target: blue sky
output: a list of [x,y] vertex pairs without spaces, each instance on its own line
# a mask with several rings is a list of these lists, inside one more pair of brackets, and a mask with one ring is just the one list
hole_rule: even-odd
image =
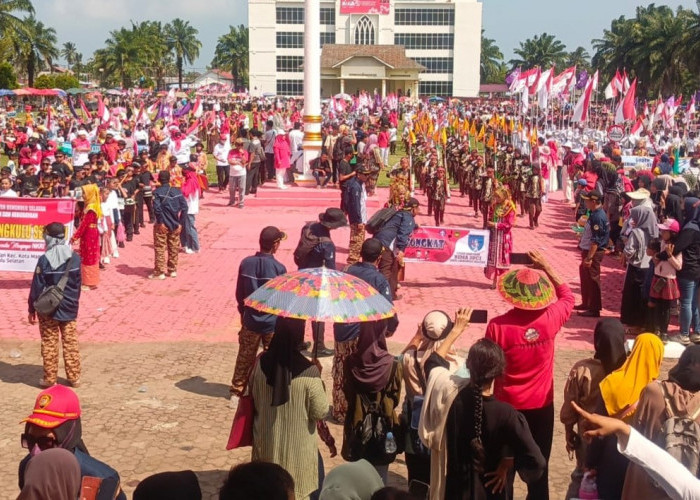
[[[74,41],[86,61],[95,49],[101,47],[111,30],[130,25],[130,21],[157,20],[166,22],[176,17],[187,20],[198,29],[202,47],[199,60],[194,63],[195,69],[202,69],[211,61],[218,36],[227,32],[229,25],[247,24],[248,12],[248,0],[34,0],[37,18],[56,29],[59,42]],[[483,0],[483,25],[489,38],[493,38],[504,54],[506,61],[512,58],[519,41],[543,32],[554,34],[570,51],[580,45],[590,50],[590,40],[599,37],[612,20],[621,15],[632,16],[637,6],[651,3],[629,0],[587,0],[583,2],[570,0]],[[668,5],[695,8],[695,0],[672,0]]]

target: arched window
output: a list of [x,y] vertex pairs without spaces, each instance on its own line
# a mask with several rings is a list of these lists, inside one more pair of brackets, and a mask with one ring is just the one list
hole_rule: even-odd
[[358,21],[355,28],[355,44],[360,45],[371,45],[375,44],[375,31],[374,26],[372,22],[367,16],[362,16]]

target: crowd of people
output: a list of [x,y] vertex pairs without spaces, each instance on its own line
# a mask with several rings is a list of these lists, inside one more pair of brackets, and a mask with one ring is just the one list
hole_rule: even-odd
[[[238,352],[230,389],[229,407],[239,410],[244,397],[254,401],[251,462],[232,469],[221,488],[220,498],[306,499],[512,498],[515,473],[526,483],[529,499],[549,499],[548,465],[555,430],[554,361],[556,336],[573,312],[596,319],[602,312],[601,262],[618,256],[627,267],[619,318],[601,318],[592,332],[594,355],[572,366],[559,415],[565,430],[567,450],[577,458],[567,498],[679,497],[681,490],[698,497],[696,425],[700,401],[700,346],[688,346],[665,382],[658,381],[665,342],[700,343],[697,293],[700,282],[700,203],[692,179],[667,168],[678,162],[658,146],[652,170],[623,167],[621,145],[603,138],[589,140],[586,130],[557,130],[544,116],[540,136],[512,127],[507,105],[490,101],[478,103],[422,103],[374,109],[371,103],[339,113],[336,107],[326,107],[322,154],[309,166],[318,188],[339,187],[341,207],[330,207],[303,228],[293,256],[298,268],[339,268],[332,231],[349,224],[351,231],[346,272],[369,283],[391,303],[398,300],[406,247],[422,206],[414,194],[423,192],[427,213],[441,226],[452,194],[467,197],[473,213],[455,214],[491,233],[486,276],[511,310],[490,320],[483,335],[461,359],[453,345],[469,327],[472,309],[429,311],[399,356],[389,353],[386,340],[398,329],[399,319],[333,325],[334,347],[326,346],[324,323],[311,320],[314,356],[306,357],[305,320],[277,317],[245,305],[244,298],[288,269],[274,257],[288,235],[273,225],[261,229],[258,252],[240,261],[235,294],[241,321]],[[79,123],[63,108],[38,119],[28,113],[23,125],[8,116],[2,139],[11,163],[3,169],[0,196],[73,197],[79,202],[73,233],[57,222],[44,227],[46,251],[37,263],[28,300],[30,323],[39,322],[44,372],[33,412],[26,420],[21,442],[28,452],[19,470],[20,498],[72,498],[89,487],[108,498],[125,498],[117,471],[90,455],[83,442],[80,403],[73,389],[56,384],[61,341],[69,385],[80,387],[81,374],[76,325],[81,292],[98,287],[100,272],[148,222],[154,225],[155,264],[149,279],[177,278],[178,253],[200,252],[195,222],[202,196],[217,196],[207,181],[208,152],[214,157],[218,192],[229,194],[228,206],[240,208],[267,181],[285,190],[302,170],[300,103],[292,100],[226,112],[213,106],[201,115],[177,115],[179,104],[173,102],[170,117],[145,123],[142,112]],[[549,193],[561,189],[570,206],[572,227],[579,235],[582,304],[542,253],[530,251],[530,267],[511,267],[512,227],[524,215],[535,232]],[[160,473],[141,482],[133,498],[200,498],[199,487],[192,471]],[[390,177],[386,216],[373,222],[365,207],[382,173]],[[348,463],[325,473],[319,440],[335,455],[339,452],[325,422],[330,420],[342,425],[341,455]],[[408,472],[406,491],[386,487],[388,467],[403,452]],[[659,454],[669,452],[692,473],[672,476],[658,472]],[[65,281],[58,306],[49,314],[37,313],[40,296]],[[319,357],[332,356],[333,387],[323,387]],[[406,154],[392,170],[388,157],[402,139]],[[678,333],[668,333],[676,303],[680,323]],[[657,443],[658,449],[643,448],[644,438]],[[624,339],[636,337],[628,354]],[[80,241],[78,254],[69,244]]]

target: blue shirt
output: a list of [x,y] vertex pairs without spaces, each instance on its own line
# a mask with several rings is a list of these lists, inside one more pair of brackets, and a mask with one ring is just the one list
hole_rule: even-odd
[[410,236],[417,227],[413,216],[411,212],[407,210],[400,210],[390,219],[386,223],[373,237],[377,239],[382,243],[384,247],[393,250],[404,251],[408,244]]
[[157,224],[165,224],[170,231],[176,230],[180,225],[180,218],[181,214],[187,214],[188,207],[185,199],[180,189],[176,187],[172,187],[168,185],[164,185],[157,188],[153,193],[153,208]]
[[355,176],[345,181],[345,188],[341,195],[343,199],[343,206],[348,216],[348,220],[350,224],[361,224],[366,222],[363,217],[363,213],[365,213],[365,207],[363,201],[363,194],[364,188],[362,183]]
[[602,250],[607,247],[609,240],[610,228],[608,220],[604,210],[600,207],[597,209],[592,211],[590,214],[579,245],[582,250],[589,250],[593,244],[597,244],[599,250]]
[[285,266],[275,259],[272,254],[258,252],[253,256],[246,257],[240,262],[236,288],[236,298],[238,306],[238,310],[242,315],[242,322],[244,327],[256,333],[266,334],[274,331],[276,316],[271,314],[261,312],[251,308],[244,306],[244,300],[260,287],[272,279],[287,272]]
[[[389,302],[393,304],[391,289],[386,277],[380,273],[376,267],[372,264],[364,262],[359,262],[350,266],[345,272],[349,274],[361,279],[370,285],[386,298]],[[334,338],[336,342],[341,341],[348,341],[354,339],[359,335],[360,329],[359,323],[334,323]],[[395,332],[399,324],[398,316],[394,315],[393,317],[389,318],[387,327],[390,334]]]
[[[336,266],[335,258],[336,254],[336,247],[332,241],[325,241],[316,245],[309,253],[304,264],[301,268],[309,268],[324,267],[335,270]],[[318,222],[311,225],[311,233],[318,237],[326,237],[330,238],[330,230]]]

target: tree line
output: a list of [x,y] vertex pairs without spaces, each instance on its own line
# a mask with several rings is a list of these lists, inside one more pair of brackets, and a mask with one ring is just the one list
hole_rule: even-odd
[[617,70],[626,70],[630,78],[638,78],[638,96],[647,97],[695,92],[700,85],[700,0],[696,0],[696,10],[679,7],[674,9],[666,5],[651,4],[637,7],[634,17],[621,16],[611,22],[610,28],[604,30],[601,37],[592,40],[593,53],[592,58],[583,46],[568,53],[565,45],[552,34],[543,33],[523,41],[514,51],[515,57],[506,63],[503,55],[493,39],[486,38],[482,31],[481,72],[481,83],[503,83],[508,72],[519,67],[524,70],[534,67],[548,68],[554,65],[561,70],[574,65],[583,70],[599,69],[602,82],[610,81]]
[[[144,21],[110,31],[103,47],[95,51],[87,61],[74,43],[68,40],[59,47],[55,29],[35,19],[35,10],[30,0],[0,0],[0,60],[6,61],[0,68],[0,88],[17,86],[16,74],[26,76],[27,85],[58,83],[62,89],[67,84],[74,84],[77,79],[46,78],[37,82],[36,75],[42,71],[51,71],[60,56],[78,78],[98,82],[103,87],[151,87],[164,88],[168,76],[177,75],[178,86],[182,87],[184,78],[194,76],[184,74],[185,65],[191,65],[198,57],[202,45],[198,37],[199,31],[187,21],[177,18],[168,23],[153,21]],[[248,74],[248,27],[241,26],[229,26],[229,32],[219,37],[211,67],[229,71],[234,75],[234,87],[247,86]]]

